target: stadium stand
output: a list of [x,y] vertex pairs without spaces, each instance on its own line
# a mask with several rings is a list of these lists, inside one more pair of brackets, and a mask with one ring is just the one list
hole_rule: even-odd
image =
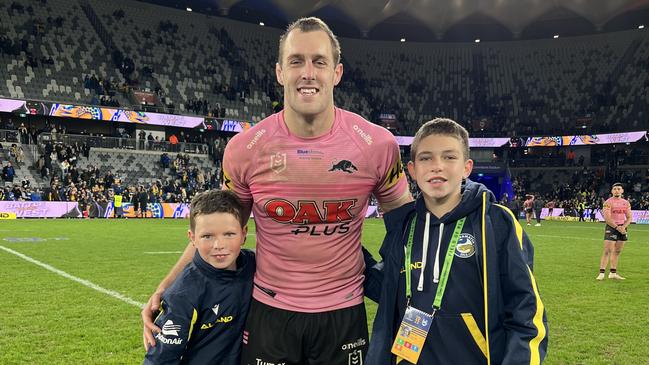
[[[63,0],[27,0],[19,3],[0,0],[0,71],[0,96],[80,104],[119,106],[140,110],[237,119],[257,122],[281,107],[282,90],[275,80],[274,66],[277,59],[277,40],[282,30],[132,1]],[[462,122],[474,137],[601,133],[648,129],[646,113],[649,108],[649,34],[640,30],[555,39],[473,43],[411,43],[341,39],[345,74],[335,93],[336,104],[376,122],[381,114],[395,114],[399,124],[397,134],[412,135],[422,121],[445,115]],[[226,140],[197,140],[194,146],[184,136],[179,144],[135,138],[133,129],[128,138],[78,136],[59,129],[63,149],[77,160],[62,172],[60,156],[46,158],[45,144],[56,135],[49,124],[38,131],[33,125],[18,133],[19,125],[9,124],[0,132],[2,168],[12,161],[15,178],[3,191],[4,198],[36,188],[46,198],[56,184],[61,200],[70,196],[69,169],[80,175],[91,171],[99,177],[111,171],[131,188],[174,185],[172,199],[184,200],[200,187],[219,186],[219,165]],[[649,207],[647,168],[649,164],[647,145],[643,142],[637,146],[587,147],[575,159],[566,148],[511,149],[506,162],[520,194],[531,191],[574,205],[569,196],[601,197],[611,181],[624,181],[634,207]],[[194,152],[179,173],[174,171],[178,152]],[[160,154],[168,152],[168,169],[161,166]],[[23,151],[20,162],[12,148]],[[165,130],[167,138],[180,131]],[[210,176],[198,179],[198,171]],[[31,182],[26,189],[21,182]]]
[[[256,122],[272,112],[273,102],[280,102],[281,92],[274,78],[274,64],[276,60],[278,29],[265,28],[220,17],[211,17],[139,2],[85,0],[69,3],[58,0],[31,0],[21,5],[22,10],[0,3],[0,12],[10,13],[2,43],[8,43],[0,66],[8,71],[5,80],[0,80],[0,94],[16,97],[42,98],[98,104],[115,104],[143,107],[133,91],[140,90],[155,95],[149,107],[159,111],[237,118]],[[628,31],[578,37],[545,40],[479,43],[405,43],[342,39],[343,59],[347,72],[335,95],[337,104],[376,121],[380,113],[395,113],[402,124],[400,133],[412,133],[421,121],[442,114],[464,122],[473,135],[495,136],[514,129],[520,134],[578,131],[582,123],[601,132],[640,128],[648,105],[649,83],[646,69],[649,50],[649,39],[645,32]],[[474,128],[474,121],[485,121],[480,128]]]

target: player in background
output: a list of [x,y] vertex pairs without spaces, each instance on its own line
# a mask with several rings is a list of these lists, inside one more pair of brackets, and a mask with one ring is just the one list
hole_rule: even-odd
[[527,226],[530,226],[533,215],[534,196],[532,195],[526,195],[526,199],[523,204],[524,207]]
[[556,203],[554,198],[547,202],[546,206],[548,209],[548,217],[552,217],[553,215],[553,211],[555,207]]
[[596,279],[602,281],[605,277],[605,271],[610,260],[610,269],[608,277],[610,279],[622,280],[626,279],[617,273],[618,260],[627,239],[627,227],[631,224],[632,218],[630,205],[627,200],[622,198],[624,191],[623,187],[621,183],[614,183],[611,190],[612,197],[605,201],[602,211],[606,224],[604,239],[604,249],[601,257],[599,274]]

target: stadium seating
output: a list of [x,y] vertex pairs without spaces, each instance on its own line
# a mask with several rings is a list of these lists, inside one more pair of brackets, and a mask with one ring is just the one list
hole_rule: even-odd
[[[411,134],[422,121],[438,116],[448,116],[464,122],[474,135],[497,135],[514,130],[521,134],[548,133],[579,129],[575,119],[591,121],[598,132],[646,128],[644,119],[649,102],[649,81],[648,77],[649,35],[638,30],[579,37],[528,41],[465,43],[404,43],[341,39],[346,73],[335,94],[337,104],[376,121],[381,112],[397,114],[403,134]],[[95,102],[99,90],[84,88],[84,77],[91,74],[120,86],[127,81],[125,76],[137,82],[137,87],[160,92],[159,107],[172,103],[178,113],[205,115],[218,107],[226,117],[257,121],[272,113],[271,102],[281,100],[282,91],[275,81],[274,67],[280,30],[236,21],[126,0],[66,2],[62,0],[27,0],[21,14],[0,2],[5,38],[13,42],[17,55],[0,51],[0,94],[11,97],[87,103]],[[132,73],[115,64],[115,53],[135,63]],[[471,121],[488,120],[484,130],[472,128]],[[119,102],[133,105],[138,103],[117,92]],[[196,107],[196,102],[207,102],[207,107]],[[52,59],[52,65],[42,61]]]

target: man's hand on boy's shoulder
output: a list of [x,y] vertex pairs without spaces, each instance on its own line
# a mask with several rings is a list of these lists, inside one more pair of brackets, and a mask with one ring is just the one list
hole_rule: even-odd
[[156,313],[158,313],[160,309],[161,297],[163,291],[156,291],[149,299],[141,311],[141,315],[143,322],[143,344],[146,352],[151,347],[155,347],[156,343],[154,335],[160,332],[162,330],[153,323]]

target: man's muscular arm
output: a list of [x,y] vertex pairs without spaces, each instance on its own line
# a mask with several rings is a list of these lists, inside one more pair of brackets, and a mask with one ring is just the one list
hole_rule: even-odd
[[383,203],[380,203],[380,206],[384,213],[389,211],[397,208],[412,201],[413,201],[412,195],[408,189],[406,189],[406,190],[402,196],[392,201]]

